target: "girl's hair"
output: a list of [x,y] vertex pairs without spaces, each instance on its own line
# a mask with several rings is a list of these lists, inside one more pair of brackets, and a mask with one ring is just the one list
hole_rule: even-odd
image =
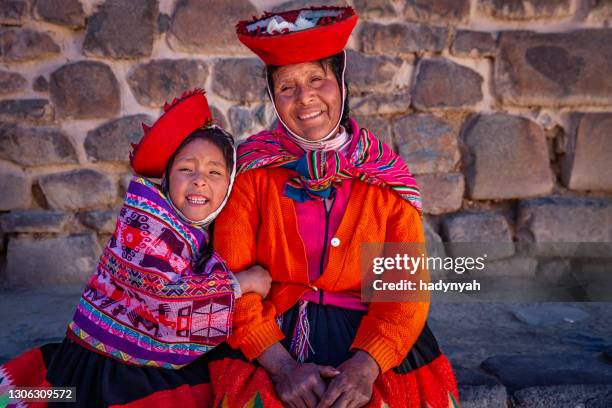
[[[209,141],[219,148],[222,152],[226,163],[226,167],[230,175],[234,165],[234,142],[233,138],[230,134],[219,128],[215,127],[211,127],[204,129],[198,129],[193,132],[183,141],[170,158],[167,163],[165,172],[165,176],[162,181],[162,190],[166,196],[170,199],[169,190],[169,173],[176,158],[182,149],[195,140],[202,139]],[[207,245],[201,248],[197,258],[193,264],[193,269],[194,273],[199,274],[204,272],[206,263],[210,260],[214,251],[213,248],[213,234],[214,222],[208,227],[209,239]]]
[[[327,68],[331,68],[339,86],[342,84],[342,74],[345,62],[344,52],[339,53],[316,61],[327,73]],[[340,124],[345,128],[347,132],[351,133],[351,127],[349,123],[350,108],[349,107],[349,90],[347,81],[344,78],[345,99]],[[272,94],[274,93],[273,73],[278,70],[281,66],[268,65],[265,72],[269,87]]]
[[233,137],[228,133],[217,127],[209,127],[204,129],[197,129],[185,138],[167,162],[165,174],[168,175],[177,156],[187,145],[197,139],[204,139],[209,141],[219,148],[222,152],[225,160],[227,169],[231,172],[233,165],[234,150],[233,146],[234,142]]

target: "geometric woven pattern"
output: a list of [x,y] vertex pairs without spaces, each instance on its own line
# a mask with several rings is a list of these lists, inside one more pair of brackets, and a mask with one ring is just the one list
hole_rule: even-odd
[[102,253],[96,272],[89,280],[68,330],[68,336],[89,349],[129,364],[174,368],[184,366],[212,348],[226,340],[231,330],[231,318],[234,305],[234,281],[222,260],[214,253],[201,272],[192,269],[201,249],[208,244],[208,234],[204,229],[184,222],[179,218],[165,196],[156,185],[143,178],[135,177],[130,184],[124,204],[119,213],[114,233]]

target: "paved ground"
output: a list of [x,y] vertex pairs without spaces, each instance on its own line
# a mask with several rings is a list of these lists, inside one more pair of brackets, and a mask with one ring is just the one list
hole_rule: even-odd
[[[453,363],[460,383],[463,407],[535,407],[612,408],[612,303],[551,303],[529,304],[492,303],[450,304],[433,303],[430,315],[430,324],[442,347]],[[33,291],[1,290],[0,295],[0,362],[15,356],[29,347],[61,339],[80,293],[80,288],[46,289]]]

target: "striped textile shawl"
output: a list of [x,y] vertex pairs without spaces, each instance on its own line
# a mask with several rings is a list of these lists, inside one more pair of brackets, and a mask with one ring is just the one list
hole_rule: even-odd
[[214,253],[202,271],[194,271],[192,267],[203,246],[209,241],[206,229],[183,222],[172,208],[167,198],[156,185],[143,178],[134,177],[129,186],[124,204],[119,213],[114,233],[104,249],[95,274],[91,277],[77,307],[73,320],[69,325],[67,335],[76,342],[100,354],[114,358],[128,364],[176,369],[186,365],[227,339],[230,334],[234,302],[233,279],[222,260]]
[[421,213],[422,209],[421,195],[416,181],[403,161],[393,150],[377,138],[367,129],[360,129],[356,121],[349,119],[354,135],[358,135],[357,143],[352,143],[348,158],[336,150],[323,151],[323,150],[304,151],[286,131],[281,125],[274,131],[263,131],[250,137],[238,147],[238,171],[242,172],[267,166],[288,168],[296,171],[300,176],[288,181],[285,187],[285,195],[299,202],[315,199],[320,200],[332,197],[336,187],[345,178],[356,178],[367,183],[391,189],[405,199]]

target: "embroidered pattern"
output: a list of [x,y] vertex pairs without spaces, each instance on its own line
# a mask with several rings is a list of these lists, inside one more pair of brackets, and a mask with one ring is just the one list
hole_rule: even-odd
[[68,328],[68,335],[81,344],[97,352],[130,364],[170,368],[180,368],[227,339],[230,334],[234,298],[231,277],[221,259],[214,253],[202,271],[194,271],[192,267],[201,247],[207,244],[208,236],[205,230],[181,222],[157,186],[143,178],[135,178],[130,184],[124,205],[120,210],[115,231],[105,248],[98,264],[97,272],[91,277],[78,305],[73,319]]

